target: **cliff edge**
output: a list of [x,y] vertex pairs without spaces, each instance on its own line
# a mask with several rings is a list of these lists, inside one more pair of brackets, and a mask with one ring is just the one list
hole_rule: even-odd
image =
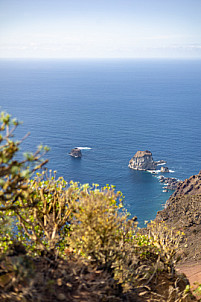
[[181,195],[197,195],[201,194],[201,171],[196,175],[194,175],[190,177],[190,178],[183,181],[179,182],[176,190],[171,196],[171,197],[175,197]]
[[196,175],[194,175],[187,179],[179,183],[177,188],[167,201],[164,210],[157,212],[156,220],[164,221],[171,227],[175,227],[179,230],[183,231],[186,236],[186,240],[181,245],[183,252],[181,256],[181,261],[201,261],[201,171]]

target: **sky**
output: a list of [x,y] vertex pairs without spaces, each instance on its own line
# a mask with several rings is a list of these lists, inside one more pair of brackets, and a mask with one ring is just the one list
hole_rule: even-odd
[[0,58],[122,58],[190,58],[194,59],[201,58],[201,0],[0,0]]

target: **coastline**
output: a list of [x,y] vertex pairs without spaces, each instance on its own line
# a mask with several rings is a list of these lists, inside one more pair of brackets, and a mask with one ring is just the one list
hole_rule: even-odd
[[[159,222],[160,221],[164,221],[168,227],[173,228],[184,233],[184,238],[180,244],[180,249],[178,252],[178,256],[180,259],[176,265],[176,270],[185,274],[189,280],[190,284],[192,290],[196,290],[201,283],[201,171],[196,175],[194,175],[189,178],[182,181],[178,184],[177,188],[166,202],[165,208],[157,213],[155,220]],[[201,293],[199,296],[197,292],[197,298],[201,300]]]

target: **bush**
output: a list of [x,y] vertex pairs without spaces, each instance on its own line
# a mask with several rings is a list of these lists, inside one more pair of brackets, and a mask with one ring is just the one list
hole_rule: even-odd
[[[136,219],[129,219],[129,215],[123,206],[123,197],[121,192],[115,190],[114,186],[107,185],[102,188],[95,184],[91,187],[87,184],[83,185],[76,182],[67,183],[62,177],[56,178],[56,172],[37,172],[47,161],[42,160],[42,156],[47,152],[47,148],[39,147],[35,154],[27,153],[22,161],[18,160],[18,151],[23,140],[17,141],[13,140],[15,130],[19,124],[16,120],[12,120],[9,114],[2,113],[0,131],[0,182],[0,254],[8,250],[7,256],[0,259],[1,274],[0,279],[0,288],[6,281],[8,277],[9,291],[19,290],[18,280],[26,286],[26,277],[33,278],[32,271],[32,262],[33,256],[39,256],[42,266],[43,258],[54,267],[58,258],[65,262],[66,268],[71,258],[87,263],[90,269],[98,275],[100,271],[108,277],[107,291],[109,296],[111,284],[119,286],[121,292],[128,293],[135,292],[135,297],[144,297],[144,301],[190,301],[189,294],[185,289],[185,282],[175,273],[174,268],[176,252],[183,234],[170,230],[162,224],[152,223],[148,225],[147,230],[142,231],[137,229]],[[79,277],[72,271],[82,286],[83,271],[81,269]],[[28,250],[32,257],[25,257]],[[62,270],[66,281],[70,276],[65,275]],[[9,246],[13,243],[13,251]],[[52,277],[52,267],[50,269]],[[14,296],[18,296],[17,291]],[[21,253],[20,257],[17,253]]]
[[112,263],[120,256],[125,241],[130,239],[131,233],[127,223],[128,213],[123,209],[122,200],[122,196],[121,192],[115,192],[114,187],[108,186],[98,189],[98,185],[95,185],[91,188],[88,184],[81,186],[75,186],[79,193],[79,197],[77,201],[71,222],[71,231],[69,235],[68,241],[70,245],[75,251],[76,253],[88,258],[97,263],[102,265],[107,268],[111,268]]
[[[18,153],[20,149],[20,145],[22,142],[28,135],[18,142],[13,139],[15,130],[21,124],[15,119],[11,119],[10,115],[3,112],[1,113],[0,138],[0,231],[1,235],[0,244],[0,249],[7,249],[7,244],[12,242],[11,228],[14,214],[20,207],[25,208],[33,206],[33,201],[30,197],[31,192],[28,186],[29,177],[38,169],[42,167],[47,161],[42,160],[42,156],[47,152],[48,148],[40,146],[34,154],[30,153],[26,153],[24,157],[21,161],[16,158],[19,158]],[[26,205],[24,204],[23,200],[26,200]]]
[[29,182],[29,188],[31,192],[30,196],[33,206],[29,206],[30,201],[23,200],[23,206],[19,203],[19,207],[15,212],[16,217],[18,218],[17,223],[19,232],[18,235],[18,239],[26,243],[27,247],[28,248],[34,251],[53,250],[57,249],[61,251],[65,248],[64,243],[66,241],[66,237],[69,230],[72,213],[74,210],[78,196],[78,188],[76,188],[74,183],[71,183],[69,187],[62,177],[56,178],[56,171],[52,177],[50,170],[49,175],[44,172],[42,174],[38,173],[36,177]]
[[166,222],[160,222],[150,221],[152,222],[148,224],[147,228],[149,232],[149,236],[151,243],[155,245],[160,253],[160,256],[164,261],[166,263],[171,267],[173,268],[176,263],[179,259],[177,256],[179,249],[180,244],[183,240],[185,234],[182,232],[172,228],[170,228],[164,223]]

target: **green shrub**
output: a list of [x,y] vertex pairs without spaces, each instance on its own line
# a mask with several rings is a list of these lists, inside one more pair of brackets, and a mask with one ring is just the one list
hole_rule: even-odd
[[[19,208],[19,206],[24,207],[30,207],[34,204],[30,197],[30,190],[28,186],[28,180],[32,173],[43,166],[47,161],[42,160],[42,156],[47,152],[47,147],[40,146],[34,154],[30,153],[25,155],[23,160],[19,160],[18,152],[20,149],[20,145],[27,136],[18,141],[14,139],[14,132],[20,123],[15,119],[11,119],[10,115],[3,112],[2,111],[0,121],[1,121],[0,130],[0,231],[1,235],[0,240],[0,250],[8,248],[7,244],[12,243],[12,217],[16,215],[14,214]],[[20,204],[19,200],[26,200],[26,206],[22,203]]]
[[56,178],[56,172],[52,177],[51,170],[49,175],[44,172],[41,174],[37,173],[37,176],[29,182],[29,187],[31,192],[30,197],[33,206],[29,208],[30,200],[28,200],[28,205],[26,199],[22,200],[18,203],[19,207],[15,212],[18,219],[17,222],[19,232],[18,235],[18,239],[23,241],[27,246],[33,250],[52,250],[56,248],[62,250],[65,248],[64,244],[70,225],[69,225],[76,201],[78,198],[78,191],[73,182],[68,186],[62,177]]
[[106,267],[111,267],[111,265],[114,261],[121,253],[125,241],[130,239],[131,234],[127,224],[128,213],[123,209],[122,200],[122,194],[119,192],[115,192],[114,187],[107,186],[100,189],[98,189],[98,184],[91,188],[88,184],[77,187],[79,194],[79,198],[78,198],[71,222],[71,231],[69,235],[68,241],[70,245],[76,252],[76,253],[86,257],[97,263],[104,265]]
[[149,232],[149,238],[150,242],[158,248],[158,253],[160,253],[160,257],[164,260],[164,262],[173,267],[179,259],[177,256],[179,249],[180,244],[183,239],[185,234],[184,233],[173,228],[168,227],[165,223],[166,222],[159,222],[151,221],[151,223],[147,225],[147,228]]

